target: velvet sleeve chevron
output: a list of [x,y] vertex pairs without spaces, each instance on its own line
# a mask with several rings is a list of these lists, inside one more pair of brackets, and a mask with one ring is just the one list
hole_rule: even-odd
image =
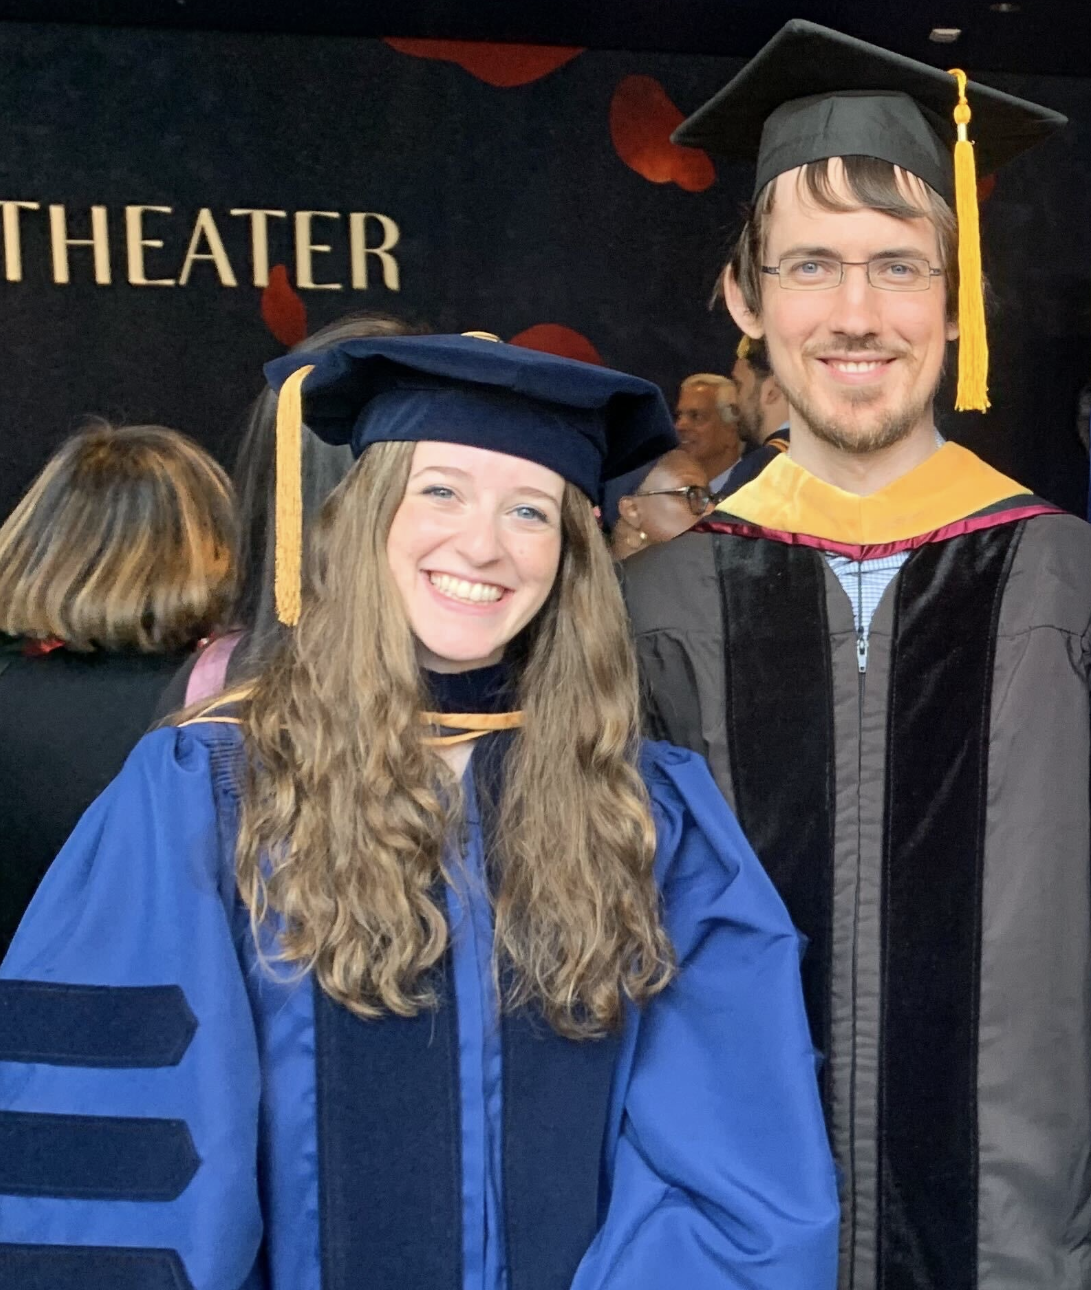
[[0,1285],[70,1290],[238,1290],[261,1285],[256,1267],[262,1228],[256,1177],[260,1080],[253,1018],[232,935],[233,884],[230,865],[221,865],[222,847],[213,795],[214,745],[190,730],[161,730],[143,738],[112,785],[89,809],[44,881],[0,970]]

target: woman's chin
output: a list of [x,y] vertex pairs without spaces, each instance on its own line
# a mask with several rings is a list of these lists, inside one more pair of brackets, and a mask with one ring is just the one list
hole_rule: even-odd
[[438,672],[450,672],[467,671],[496,664],[502,658],[506,642],[497,643],[494,638],[487,641],[469,641],[454,643],[449,640],[431,642],[418,636],[418,655],[421,666],[428,670]]

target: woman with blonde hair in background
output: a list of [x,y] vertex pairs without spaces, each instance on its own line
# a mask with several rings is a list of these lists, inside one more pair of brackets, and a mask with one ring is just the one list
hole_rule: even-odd
[[301,423],[360,457],[323,509],[302,599],[298,577],[299,493],[290,469],[278,474],[277,607],[294,630],[255,681],[142,740],[119,778],[86,815],[36,898],[0,974],[0,1122],[8,1152],[0,1173],[0,1281],[66,1290],[189,1287],[198,1290],[717,1290],[830,1290],[835,1279],[837,1202],[804,1013],[795,932],[699,757],[640,739],[635,662],[613,566],[593,515],[603,478],[663,453],[674,437],[658,390],[637,378],[481,339],[432,336],[348,341],[322,354],[287,356],[267,369],[280,394],[278,469],[296,457]]
[[206,452],[180,432],[158,426],[115,426],[97,423],[63,443],[0,530],[0,802],[0,957],[46,869],[85,809],[117,773],[129,751],[151,724],[159,696],[195,644],[221,622],[234,597],[234,496],[228,477]]

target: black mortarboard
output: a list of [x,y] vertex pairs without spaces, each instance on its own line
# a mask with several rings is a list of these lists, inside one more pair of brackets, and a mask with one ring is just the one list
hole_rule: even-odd
[[[683,122],[672,135],[675,142],[739,160],[757,161],[755,194],[779,174],[810,162],[835,156],[864,155],[888,161],[918,176],[950,202],[954,201],[953,151],[957,136],[953,113],[959,100],[958,87],[951,73],[798,18],[787,23],[724,88]],[[965,91],[973,112],[977,173],[990,173],[1067,123],[1063,115],[970,80]]]
[[[672,140],[729,158],[756,162],[755,195],[781,173],[827,158],[857,155],[883,159],[917,176],[957,208],[960,230],[960,373],[958,407],[986,407],[987,346],[985,338],[977,218],[976,175],[990,173],[1067,123],[1063,115],[970,80],[960,71],[944,71],[799,18],[788,22],[724,88],[677,127]],[[968,141],[972,109],[975,143]]]
[[604,480],[624,473],[678,446],[671,416],[659,388],[646,380],[601,367],[488,339],[479,334],[359,338],[345,341],[323,352],[290,354],[265,365],[269,385],[279,392],[277,494],[278,553],[277,594],[282,621],[293,622],[298,613],[299,539],[296,535],[297,444],[301,422],[328,443],[350,443],[355,456],[375,442],[431,440],[465,444],[525,458],[550,468],[598,502]]

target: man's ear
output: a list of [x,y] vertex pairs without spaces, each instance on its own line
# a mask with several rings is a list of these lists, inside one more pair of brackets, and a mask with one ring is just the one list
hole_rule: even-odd
[[751,339],[760,339],[764,334],[764,329],[759,318],[750,310],[746,303],[732,268],[728,266],[723,275],[723,285],[725,301],[728,311],[736,325]]
[[762,385],[760,400],[761,406],[769,406],[777,402],[781,395],[782,391],[774,376],[768,375]]

